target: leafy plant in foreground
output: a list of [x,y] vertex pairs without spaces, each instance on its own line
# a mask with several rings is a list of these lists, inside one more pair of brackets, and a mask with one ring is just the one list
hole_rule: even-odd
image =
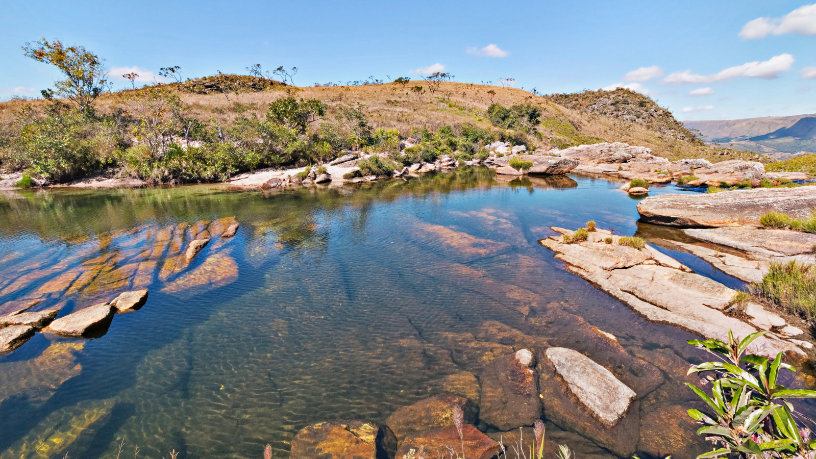
[[789,389],[779,383],[778,378],[780,369],[796,370],[791,366],[782,362],[782,352],[773,360],[754,354],[746,354],[748,347],[767,332],[753,333],[740,341],[729,331],[728,343],[714,339],[688,341],[693,345],[700,347],[721,358],[723,362],[706,362],[689,369],[689,373],[709,373],[706,378],[712,385],[710,396],[692,384],[687,384],[707,406],[708,411],[689,409],[687,414],[704,425],[697,431],[698,435],[704,435],[719,448],[699,456],[698,458],[732,457],[749,458],[812,458],[816,447],[816,440],[809,440],[809,431],[800,429],[793,417],[794,407],[786,399],[799,398],[816,398],[816,391]]

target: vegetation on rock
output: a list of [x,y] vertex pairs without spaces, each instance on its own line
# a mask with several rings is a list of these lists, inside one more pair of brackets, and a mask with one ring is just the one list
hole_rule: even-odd
[[645,240],[639,237],[621,237],[618,242],[618,245],[631,247],[639,250],[643,249],[646,245]]
[[816,265],[807,264],[794,260],[785,263],[773,262],[769,265],[768,273],[764,275],[762,281],[751,286],[753,293],[775,304],[809,320],[816,318],[816,273]]
[[771,172],[803,172],[812,176],[816,174],[816,154],[810,154],[772,163],[766,165],[766,171]]
[[509,160],[509,166],[517,170],[528,170],[533,166],[533,162],[524,160],[514,157]]
[[634,179],[629,182],[630,189],[638,187],[642,188],[649,189],[651,184],[647,181],[642,179]]

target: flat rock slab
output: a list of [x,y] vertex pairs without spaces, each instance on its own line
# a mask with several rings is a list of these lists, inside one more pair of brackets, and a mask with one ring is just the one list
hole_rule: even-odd
[[[463,457],[469,459],[490,459],[498,454],[500,447],[499,443],[488,437],[470,424],[463,426],[461,439],[455,427],[447,427],[408,436],[401,444],[396,454],[396,458],[402,458],[408,455],[412,449],[415,453],[415,457],[435,458],[440,457],[450,457],[450,448],[454,448],[456,457]],[[461,450],[464,443],[464,451]]]
[[185,255],[187,260],[189,261],[205,247],[209,242],[209,238],[204,238],[200,239],[196,239],[190,242],[186,251]]
[[239,222],[234,222],[230,224],[230,225],[222,235],[221,237],[224,238],[231,238],[235,236],[239,227]]
[[23,344],[31,338],[35,334],[33,326],[21,325],[15,325],[0,329],[0,354],[10,352]]
[[39,329],[48,325],[58,315],[59,311],[58,309],[51,309],[37,312],[23,312],[2,317],[0,317],[0,328],[9,326],[20,325],[26,325]]
[[388,427],[372,423],[359,421],[331,421],[308,426],[300,430],[291,443],[290,459],[370,459],[393,458],[397,448],[397,439]]
[[148,289],[141,289],[143,290],[130,291],[122,293],[110,303],[119,313],[131,312],[140,309],[145,303],[148,297]]
[[114,316],[114,309],[109,303],[103,303],[88,307],[55,320],[50,324],[47,330],[61,336],[72,337],[86,337],[97,336],[106,332]]
[[532,425],[541,417],[542,411],[539,397],[537,376],[533,367],[533,360],[532,353],[525,349],[497,360],[486,367],[481,375],[480,420],[502,431],[506,431],[520,427]]
[[774,258],[807,255],[812,257],[813,248],[816,243],[816,234],[803,233],[787,230],[766,229],[751,227],[725,227],[721,228],[705,229],[700,228],[682,230],[685,234],[700,240],[737,249],[746,252],[756,259],[772,261]]
[[516,175],[520,176],[524,173],[546,175],[561,175],[569,173],[579,165],[579,161],[576,159],[535,155],[519,155],[517,158],[524,161],[528,161],[532,163],[532,167],[525,171],[517,170],[509,166],[510,157],[502,157],[493,159],[492,162],[498,166],[497,173],[507,175]]
[[677,241],[663,240],[669,245],[675,246],[692,254],[702,259],[710,264],[715,268],[731,276],[748,283],[760,282],[767,271],[767,264],[722,252],[703,246],[678,242]]
[[649,197],[640,202],[637,207],[642,219],[651,223],[673,226],[696,227],[758,226],[760,216],[770,212],[781,212],[799,218],[808,216],[816,206],[816,187],[805,186],[796,188],[767,189],[763,188],[722,193],[686,195],[666,195]]
[[549,348],[545,353],[540,366],[542,398],[548,418],[563,428],[575,431],[591,438],[597,443],[624,457],[629,457],[633,453],[640,438],[639,403],[634,391],[622,383],[610,372],[587,357],[576,351],[564,348]]
[[394,433],[399,441],[403,440],[406,436],[420,432],[454,425],[453,416],[454,407],[459,407],[463,413],[463,422],[468,424],[476,422],[477,406],[467,398],[451,394],[441,394],[398,409],[387,419],[386,423]]

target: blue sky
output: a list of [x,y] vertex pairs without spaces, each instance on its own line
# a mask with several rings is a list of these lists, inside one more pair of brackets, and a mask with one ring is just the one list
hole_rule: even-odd
[[[258,63],[270,69],[281,65],[300,68],[294,80],[297,85],[404,76],[419,77],[418,70],[441,66],[459,81],[479,83],[513,77],[515,86],[551,93],[629,85],[652,96],[682,120],[724,119],[816,113],[816,3],[784,0],[695,1],[669,2],[639,1],[470,1],[466,2],[426,1],[401,2],[263,1],[81,1],[5,0],[0,15],[3,33],[0,48],[0,99],[18,95],[35,96],[60,76],[48,66],[24,57],[19,46],[42,37],[82,45],[104,58],[116,77],[133,66],[148,81],[161,67],[179,65],[186,78],[216,73],[246,73],[246,66]],[[130,83],[118,80],[119,88]]]

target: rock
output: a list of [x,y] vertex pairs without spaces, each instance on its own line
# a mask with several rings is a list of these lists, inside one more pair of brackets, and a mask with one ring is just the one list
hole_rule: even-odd
[[441,394],[398,409],[387,419],[386,423],[400,442],[408,435],[437,428],[453,426],[453,407],[459,407],[463,413],[463,420],[465,424],[475,423],[478,407],[471,401],[464,397],[451,394]]
[[694,434],[699,425],[687,414],[687,407],[676,405],[662,407],[647,414],[641,418],[639,451],[645,452],[652,456],[662,458],[670,456],[681,458],[689,458],[696,457],[710,449],[703,438]]
[[397,441],[389,427],[361,421],[330,421],[302,428],[292,440],[290,458],[298,459],[394,459],[397,447]]
[[144,289],[140,290],[132,291],[122,293],[110,303],[119,313],[135,311],[141,308],[145,303],[148,297],[148,290]]
[[628,194],[633,195],[644,195],[649,193],[649,189],[642,187],[632,187],[627,190]]
[[350,153],[345,155],[344,155],[328,163],[329,166],[332,166],[346,162],[356,159],[359,156],[355,153]]
[[642,219],[651,223],[673,226],[701,227],[758,226],[759,219],[763,214],[771,212],[781,212],[799,218],[808,216],[816,206],[816,187],[799,187],[774,189],[762,188],[723,193],[684,195],[666,195],[650,197],[640,202],[637,207]]
[[619,189],[623,191],[628,192],[631,187],[630,183],[628,182],[619,188]]
[[472,401],[477,406],[479,405],[481,388],[477,378],[470,372],[464,371],[443,377],[441,385],[442,389],[446,392],[464,397]]
[[533,161],[534,165],[527,171],[530,174],[557,175],[566,174],[576,168],[579,164],[578,160],[565,158],[546,158],[536,157],[536,160]]
[[748,283],[760,282],[767,271],[767,266],[760,262],[747,259],[726,253],[716,251],[707,247],[692,244],[688,244],[675,241],[664,241],[670,245],[677,246],[685,250],[702,259],[710,264],[715,268],[731,276]]
[[94,336],[106,332],[113,318],[114,312],[114,308],[108,303],[101,303],[77,311],[60,318],[53,321],[46,330],[61,336],[72,337],[83,337]]
[[535,421],[541,418],[541,404],[538,391],[536,374],[532,367],[533,363],[532,353],[525,348],[512,355],[507,356],[492,363],[484,369],[480,377],[481,386],[480,409],[480,420],[505,432],[518,427],[534,425]]
[[638,159],[645,160],[654,158],[651,154],[651,150],[645,147],[633,146],[623,143],[605,143],[590,145],[584,145],[570,148],[560,151],[560,156],[564,158],[570,158],[594,161],[600,163],[623,163]]
[[34,327],[27,325],[13,325],[0,329],[0,354],[7,353],[12,351],[26,342],[34,335]]
[[763,164],[758,162],[753,162],[738,160],[731,160],[717,163],[701,171],[695,171],[695,175],[698,172],[704,175],[710,170],[713,170],[720,174],[727,174],[738,175],[744,179],[755,180],[759,180],[765,177],[765,169]]
[[209,242],[209,238],[202,239],[196,239],[190,242],[187,249],[185,255],[188,262],[205,247]]
[[437,168],[434,164],[428,163],[424,163],[419,171],[420,173],[435,171]]
[[677,161],[673,161],[673,164],[676,164],[697,169],[709,168],[713,165],[710,162],[704,159],[682,159]]
[[413,163],[409,168],[409,172],[417,172],[422,168],[422,164],[420,163]]
[[499,148],[509,148],[509,143],[501,142],[502,141],[497,141],[492,143],[485,146],[486,149],[491,150],[495,150]]
[[527,149],[528,148],[524,145],[518,145],[512,147],[511,152],[513,154],[517,154],[521,152],[525,152]]
[[762,330],[769,330],[776,327],[777,328],[784,327],[788,324],[783,318],[776,314],[765,310],[761,305],[751,302],[746,307],[744,313],[751,317],[750,322]]
[[286,179],[277,177],[274,177],[260,185],[260,189],[268,189],[282,187],[287,183]]
[[513,168],[509,166],[501,166],[496,169],[496,173],[500,175],[518,176],[522,176],[523,172],[520,170]]
[[235,221],[230,224],[230,225],[221,236],[221,238],[231,238],[235,236],[239,227],[239,222]]
[[[396,457],[401,459],[410,454],[411,450],[415,452],[415,457],[421,457],[429,459],[440,457],[450,457],[450,448],[454,448],[457,457],[464,457],[468,459],[492,459],[499,451],[499,444],[482,433],[471,425],[464,425],[462,431],[462,440],[455,427],[447,427],[410,435],[402,442],[397,452]],[[464,451],[461,451],[462,443],[464,443]]]
[[791,326],[792,325],[788,325],[783,328],[779,330],[779,333],[784,336],[789,337],[796,336],[800,335],[804,333],[804,331],[797,327]]
[[316,175],[318,176],[314,179],[314,183],[318,184],[327,183],[332,181],[331,175],[327,173],[322,173],[324,174]]
[[[786,257],[797,257],[805,255],[809,258],[816,243],[816,234],[812,234],[785,230],[764,229],[748,227],[721,227],[723,228],[699,229],[686,229],[682,231],[687,235],[708,242],[737,249],[748,253],[752,258],[765,261],[786,261]],[[808,260],[801,260],[812,262],[812,258]]]
[[33,312],[21,312],[0,317],[0,328],[17,325],[23,325],[30,326],[36,329],[40,329],[48,325],[59,314],[59,309],[50,309],[48,310]]
[[629,457],[634,452],[639,439],[639,404],[635,392],[615,378],[613,374],[590,359],[575,351],[564,348],[549,348],[539,367],[542,398],[548,418],[563,428],[575,431],[592,439],[600,445],[609,449],[620,456]]

